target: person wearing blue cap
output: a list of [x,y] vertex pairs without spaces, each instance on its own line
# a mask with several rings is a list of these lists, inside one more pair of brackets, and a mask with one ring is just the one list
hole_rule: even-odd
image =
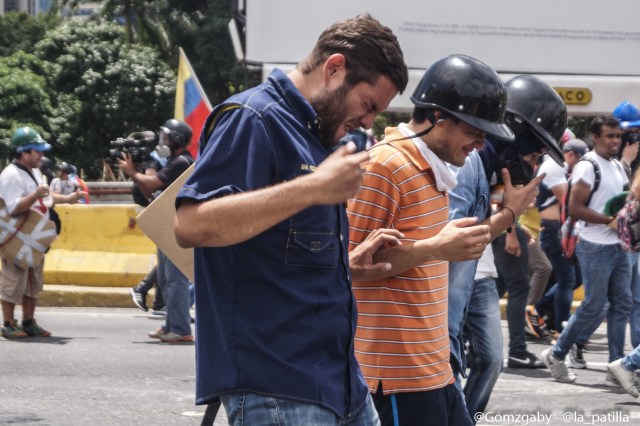
[[[49,188],[43,180],[39,167],[44,153],[52,147],[31,127],[23,127],[16,130],[11,137],[11,146],[15,154],[13,162],[4,169],[0,175],[0,197],[4,200],[8,213],[13,216],[26,212],[30,209],[37,210],[48,217],[48,209],[42,200],[49,195]],[[4,338],[15,338],[31,336],[40,337],[47,337],[52,334],[38,325],[34,317],[37,298],[43,286],[43,271],[44,259],[36,266],[24,269],[2,256],[1,261],[2,268],[0,278],[0,299],[3,317],[3,324],[0,333]],[[22,326],[14,318],[15,304],[22,304]]]
[[622,132],[621,143],[618,157],[625,169],[629,178],[631,178],[640,164],[640,158],[638,155],[640,144],[640,109],[634,104],[625,100],[616,107],[613,112],[613,116],[619,120]]
[[[634,104],[625,100],[614,109],[613,114],[620,122],[620,127],[622,131],[620,153],[620,161],[624,167],[629,179],[633,177],[637,170],[640,163],[640,159],[638,153],[640,145],[640,109]],[[640,254],[636,252],[630,252],[629,257],[631,269],[631,281],[632,305],[629,321],[631,341],[633,347],[640,345],[640,272],[638,264],[640,258]]]

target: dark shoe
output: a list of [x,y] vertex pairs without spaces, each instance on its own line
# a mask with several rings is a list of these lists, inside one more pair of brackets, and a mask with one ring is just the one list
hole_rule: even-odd
[[144,293],[138,291],[137,288],[130,288],[129,291],[132,298],[133,303],[140,309],[146,312],[148,311],[148,309],[146,305],[146,294],[142,294]]
[[29,336],[34,337],[47,337],[51,336],[51,332],[48,331],[39,326],[36,322],[34,318],[30,325],[23,325],[23,329],[25,333]]
[[156,316],[166,316],[166,306],[159,309],[155,309],[151,310],[150,314]]
[[522,354],[510,355],[508,359],[508,368],[526,368],[531,369],[544,368],[545,366],[544,362],[538,358],[534,353],[526,352]]

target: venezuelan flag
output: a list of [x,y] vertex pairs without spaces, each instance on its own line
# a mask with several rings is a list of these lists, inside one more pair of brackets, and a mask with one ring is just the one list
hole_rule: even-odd
[[198,142],[205,121],[212,109],[212,107],[195,74],[182,48],[180,48],[179,64],[177,80],[175,105],[174,110],[174,118],[184,121],[191,127],[193,132],[191,141],[188,148],[193,157],[196,158],[198,151]]

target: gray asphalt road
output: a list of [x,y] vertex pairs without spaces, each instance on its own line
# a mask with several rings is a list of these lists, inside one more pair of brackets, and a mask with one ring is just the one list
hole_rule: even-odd
[[169,345],[147,337],[147,332],[159,326],[160,322],[135,309],[75,308],[38,308],[37,315],[39,323],[54,333],[51,338],[0,339],[0,424],[23,425],[197,425],[201,423],[205,407],[194,405],[195,372],[193,344]]
[[[161,323],[136,309],[90,308],[39,308],[38,321],[55,334],[50,338],[8,340],[0,339],[0,425],[173,425],[200,425],[205,407],[194,405],[195,370],[194,369],[194,345],[170,345],[148,338],[146,334]],[[506,368],[498,381],[485,416],[478,425],[640,425],[640,402],[624,393],[621,388],[608,385],[604,380],[607,360],[606,324],[593,336],[587,355],[588,369],[574,371],[579,375],[576,384],[561,384],[553,381],[546,370],[516,370]],[[530,342],[529,349],[537,353],[549,346]],[[222,410],[214,424],[227,426]],[[507,324],[503,322],[503,335]]]
[[[573,425],[613,425],[627,426],[640,424],[640,401],[626,394],[621,387],[609,384],[605,379],[608,354],[605,322],[593,335],[586,354],[587,369],[571,369],[578,377],[574,384],[564,384],[556,382],[552,379],[547,369],[529,370],[505,368],[499,379],[484,416],[479,419],[478,425],[488,426],[509,425],[531,425],[535,426],[550,425],[566,426]],[[539,342],[528,342],[528,349],[540,356],[540,352],[550,346]],[[507,325],[503,320],[503,334],[507,343]],[[627,335],[627,351],[631,350]]]

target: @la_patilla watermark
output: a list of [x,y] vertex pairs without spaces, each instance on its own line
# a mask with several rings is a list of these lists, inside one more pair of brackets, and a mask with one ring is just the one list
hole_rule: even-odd
[[562,412],[552,412],[554,413],[540,411],[524,412],[500,412],[488,411],[483,413],[479,412],[474,415],[475,421],[480,425],[484,424],[488,425],[495,424],[510,424],[527,426],[530,425],[550,425],[553,420],[555,424],[582,425],[630,424],[630,417],[628,413],[623,411],[596,411],[589,413],[577,410],[567,410]]

